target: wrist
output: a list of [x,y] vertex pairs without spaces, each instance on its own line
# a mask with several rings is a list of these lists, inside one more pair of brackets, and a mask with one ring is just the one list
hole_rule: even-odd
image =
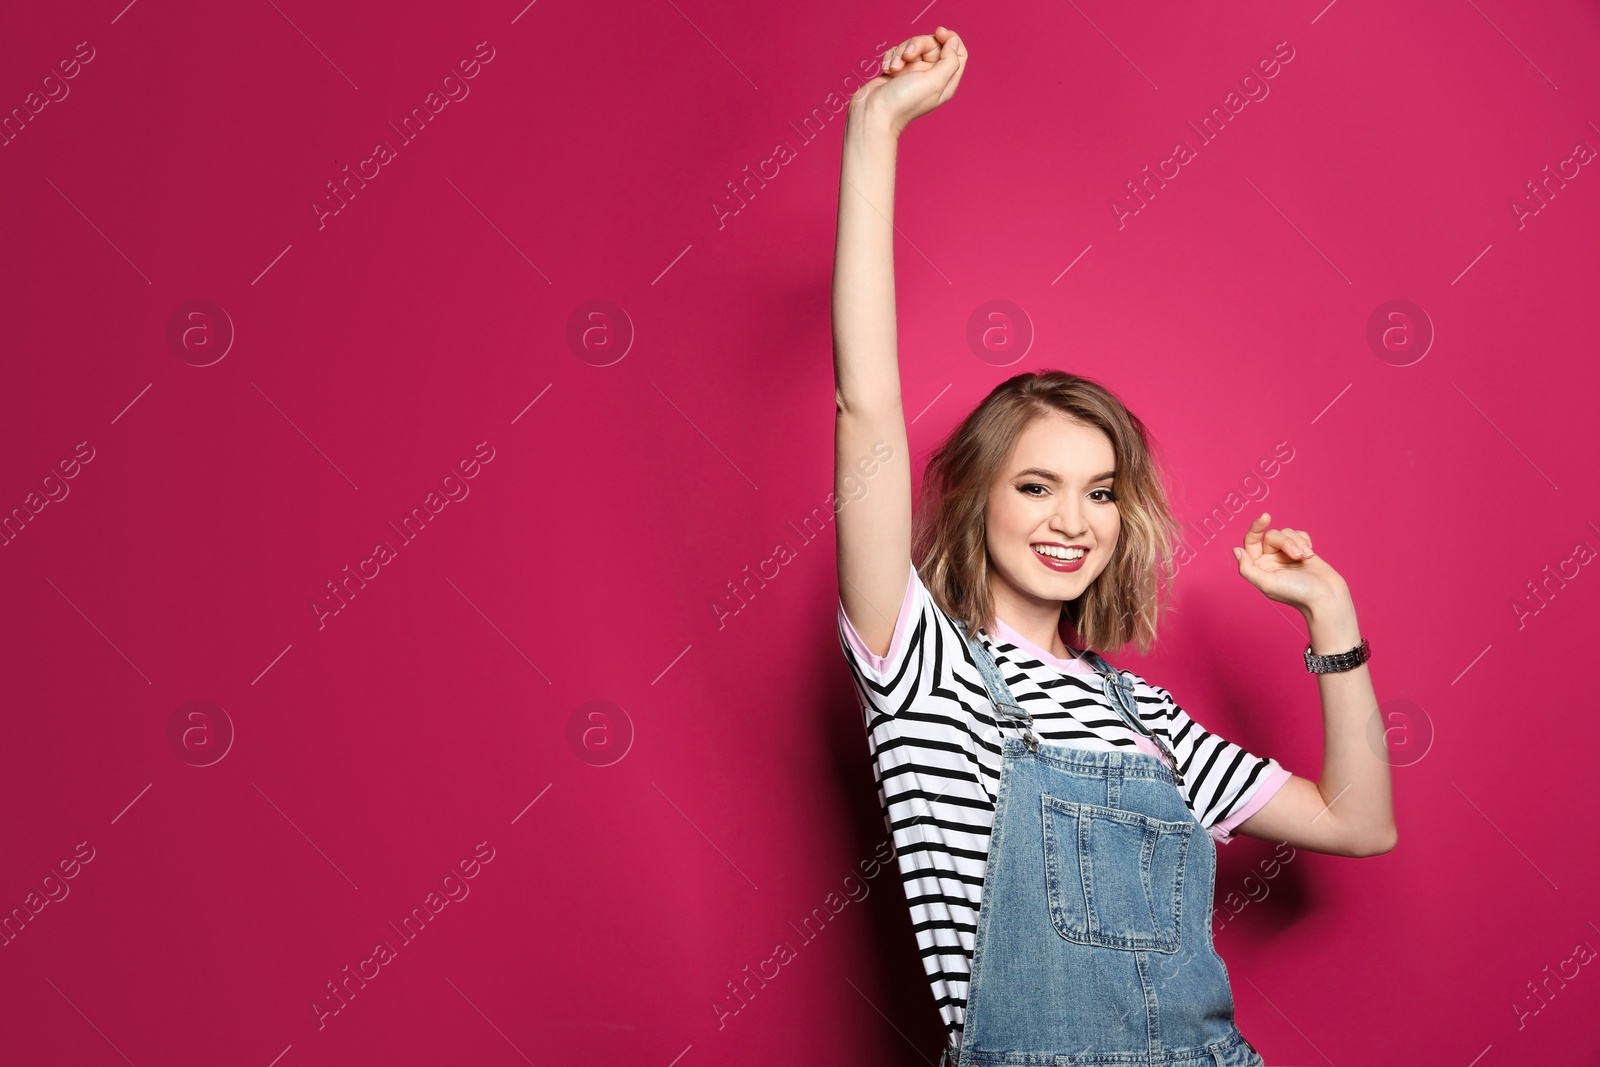
[[1312,655],[1332,655],[1349,650],[1360,644],[1361,632],[1353,606],[1347,596],[1343,602],[1322,602],[1307,610],[1305,614],[1308,630],[1308,637]]
[[1308,623],[1318,619],[1327,620],[1335,619],[1347,614],[1354,615],[1353,599],[1348,588],[1341,580],[1330,587],[1326,593],[1319,597],[1299,606],[1299,610]]
[[896,142],[903,127],[896,124],[893,116],[884,112],[881,107],[874,105],[872,96],[863,101],[852,97],[847,112],[847,132],[851,131],[870,139],[880,139]]

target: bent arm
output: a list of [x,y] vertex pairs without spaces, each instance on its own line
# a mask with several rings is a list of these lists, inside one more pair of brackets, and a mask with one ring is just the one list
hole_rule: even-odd
[[[1391,850],[1397,841],[1386,743],[1373,722],[1379,711],[1367,664],[1351,670],[1317,675],[1324,720],[1324,754],[1321,776],[1316,783],[1294,776],[1257,812],[1238,825],[1236,832],[1272,841],[1285,841],[1298,848],[1346,856],[1372,856]],[[1312,654],[1328,655],[1347,650],[1361,643],[1355,610],[1347,589],[1341,587],[1335,597],[1304,612],[1309,628]]]
[[893,199],[898,137],[891,123],[852,99],[844,133],[832,302],[832,324],[836,388],[835,497],[840,598],[846,616],[875,655],[887,654],[910,570],[912,508],[909,455],[898,371],[893,268]]

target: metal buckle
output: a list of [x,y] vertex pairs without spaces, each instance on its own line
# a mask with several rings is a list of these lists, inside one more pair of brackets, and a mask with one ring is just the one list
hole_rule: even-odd
[[1113,695],[1112,699],[1117,703],[1120,712],[1130,728],[1149,738],[1163,755],[1175,784],[1181,786],[1184,781],[1183,777],[1177,766],[1176,757],[1167,742],[1144,725],[1138,717],[1133,684],[1120,669],[1106,675],[1108,681],[1128,698],[1125,703]]

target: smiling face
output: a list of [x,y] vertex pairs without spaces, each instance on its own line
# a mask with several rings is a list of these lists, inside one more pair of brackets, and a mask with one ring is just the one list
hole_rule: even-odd
[[[996,614],[1011,624],[1042,609],[1058,611],[1060,602],[1077,599],[1109,564],[1121,529],[1121,518],[1112,489],[1117,462],[1111,439],[1099,429],[1052,411],[1027,426],[989,493],[986,520],[987,549]],[[1054,559],[1040,553],[1039,546],[1054,554]]]

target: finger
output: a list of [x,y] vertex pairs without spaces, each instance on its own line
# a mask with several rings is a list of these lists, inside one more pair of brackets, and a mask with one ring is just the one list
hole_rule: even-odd
[[952,30],[947,30],[943,39],[940,43],[940,49],[939,58],[943,58],[952,53],[958,61],[964,61],[967,53],[964,41],[959,34]]
[[1292,534],[1282,529],[1269,529],[1264,536],[1264,545],[1270,550],[1276,551],[1287,557],[1294,557],[1299,547]]
[[946,41],[942,41],[935,35],[928,35],[913,39],[913,46],[919,46],[912,58],[913,69],[928,69],[933,67],[944,52]]
[[896,71],[915,60],[924,52],[931,48],[937,54],[939,46],[931,35],[920,35],[907,40],[894,52],[888,68],[892,71]]
[[1257,559],[1252,553],[1244,548],[1236,546],[1231,549],[1238,564],[1238,573],[1252,584],[1259,588],[1259,576],[1266,572],[1259,565]]
[[933,69],[939,56],[940,45],[933,43],[928,49],[916,52],[905,60],[898,72],[919,71]]
[[1244,545],[1248,547],[1260,547],[1270,524],[1270,513],[1262,513],[1251,525],[1246,532],[1244,538]]
[[1307,558],[1314,554],[1308,534],[1303,530],[1284,528],[1284,533],[1290,536],[1297,550],[1297,557],[1302,558]]
[[1294,560],[1308,558],[1311,553],[1304,544],[1302,533],[1288,528],[1268,530],[1266,537],[1266,544],[1288,558]]
[[959,36],[952,33],[942,47],[938,62],[934,65],[934,69],[946,78],[939,97],[940,105],[948,100],[956,90],[965,66],[967,52]]

